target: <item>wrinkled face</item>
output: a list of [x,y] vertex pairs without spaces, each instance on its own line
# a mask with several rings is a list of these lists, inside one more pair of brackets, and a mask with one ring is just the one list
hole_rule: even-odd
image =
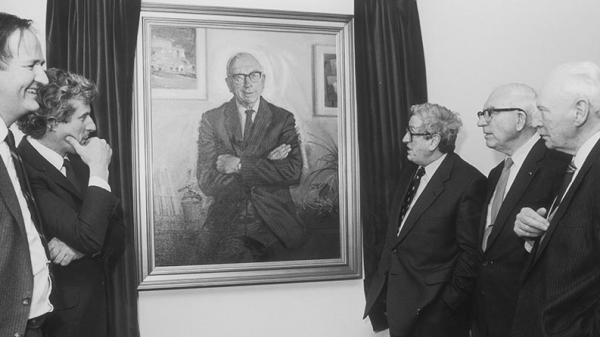
[[[231,63],[228,72],[228,77],[226,78],[226,82],[230,91],[241,105],[248,107],[258,101],[263,91],[265,80],[265,76],[262,72],[262,68],[258,61],[253,57],[249,55],[242,55]],[[259,72],[262,74],[256,80],[252,80],[249,76],[244,76],[244,78],[241,82],[236,80],[231,76],[236,74],[249,75],[254,72]]]
[[[520,117],[523,124],[527,117],[523,111],[516,110],[510,111],[491,111],[489,121],[483,117],[478,117],[478,121],[477,125],[482,128],[485,140],[488,147],[503,153],[512,154],[516,147],[515,143],[519,136],[519,131],[518,124]],[[483,110],[498,108],[523,108],[515,105],[507,95],[496,95],[490,97],[484,105]]]
[[[402,140],[407,146],[407,159],[416,164],[424,167],[434,160],[431,159],[435,146],[433,146],[433,136],[421,135],[427,132],[420,117],[413,115],[410,118],[408,128],[412,136],[407,131]],[[416,134],[422,134],[420,135],[414,135]]]
[[38,86],[42,84],[48,84],[48,79],[43,68],[44,60],[40,44],[34,33],[29,30],[21,31],[17,30],[11,34],[7,42],[12,58],[8,59],[5,64],[0,65],[0,114],[8,125],[29,112],[37,110],[39,106],[36,100]]
[[96,126],[90,115],[91,111],[90,105],[83,102],[83,101],[76,99],[72,99],[67,103],[75,109],[68,122],[57,122],[54,131],[56,134],[56,140],[61,143],[59,145],[63,153],[75,153],[75,151],[72,147],[66,140],[67,135],[73,137],[82,144],[86,143],[92,132],[96,131]]
[[531,124],[537,128],[540,135],[545,141],[547,147],[569,153],[574,153],[576,146],[571,144],[571,140],[576,137],[577,129],[574,123],[575,113],[576,115],[575,106],[573,100],[563,95],[560,91],[556,83],[552,83],[544,88],[540,93],[537,104],[539,112],[535,114]]

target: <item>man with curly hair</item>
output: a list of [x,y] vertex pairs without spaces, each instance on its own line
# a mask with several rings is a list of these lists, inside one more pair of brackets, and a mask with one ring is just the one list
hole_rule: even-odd
[[404,168],[396,192],[388,208],[390,221],[383,250],[375,276],[368,285],[365,314],[375,320],[385,318],[392,337],[468,337],[470,299],[478,269],[477,231],[486,187],[486,179],[479,171],[454,153],[456,136],[462,124],[456,113],[436,104],[425,103],[411,107],[411,115],[408,127],[402,141],[407,147],[407,158],[409,162]]
[[49,84],[39,87],[38,94],[40,109],[19,119],[18,126],[27,135],[18,148],[27,169],[33,192],[38,201],[41,215],[49,242],[50,256],[54,265],[54,287],[51,298],[56,310],[48,316],[45,328],[47,337],[107,336],[106,279],[117,257],[122,253],[124,233],[119,203],[108,184],[109,168],[112,150],[105,140],[93,136],[96,127],[91,115],[91,104],[98,93],[95,84],[81,76],[57,69],[47,70]]

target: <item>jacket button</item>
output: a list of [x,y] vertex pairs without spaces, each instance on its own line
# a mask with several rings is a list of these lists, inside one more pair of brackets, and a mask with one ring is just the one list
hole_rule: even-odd
[[21,337],[22,335],[21,334],[17,332],[18,333],[16,333],[12,336],[17,337]]
[[417,316],[419,316],[421,311],[421,308],[417,308],[416,313]]
[[31,304],[31,298],[27,298],[29,297],[25,298],[24,298],[22,302],[22,304],[26,306]]
[[397,254],[397,250],[395,247],[393,250],[392,248],[392,253]]
[[489,262],[490,265],[494,264],[494,262],[495,261],[491,260]]

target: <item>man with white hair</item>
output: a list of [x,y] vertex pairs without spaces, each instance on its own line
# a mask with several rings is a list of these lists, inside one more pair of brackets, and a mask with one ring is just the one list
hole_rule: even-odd
[[570,156],[558,151],[548,150],[531,124],[533,114],[536,112],[536,93],[531,87],[520,83],[510,83],[496,88],[490,95],[484,105],[483,110],[477,113],[478,119],[477,125],[482,129],[487,146],[503,154],[505,158],[489,174],[486,201],[479,229],[479,246],[483,257],[476,290],[474,294],[475,306],[472,333],[474,337],[505,337],[509,334],[520,285],[519,278],[529,254],[524,245],[524,241],[513,232],[513,225],[517,214],[524,206],[536,208],[549,206],[560,185],[561,178],[570,160]]
[[522,278],[523,282],[518,301],[511,336],[600,336],[600,141],[600,67],[590,62],[563,64],[553,71],[540,93],[538,100],[539,113],[534,118],[533,122],[548,147],[573,155],[571,163],[565,173],[560,190],[549,208],[523,208],[516,218],[514,230],[521,237],[535,240],[530,260]]

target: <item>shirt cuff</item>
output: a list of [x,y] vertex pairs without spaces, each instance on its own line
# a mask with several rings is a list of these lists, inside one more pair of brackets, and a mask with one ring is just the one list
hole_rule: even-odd
[[524,247],[527,252],[530,253],[532,252],[535,241],[533,240],[525,240]]
[[109,192],[111,192],[111,190],[110,186],[107,181],[97,176],[90,176],[88,184],[88,186],[96,186],[104,189],[108,191]]

